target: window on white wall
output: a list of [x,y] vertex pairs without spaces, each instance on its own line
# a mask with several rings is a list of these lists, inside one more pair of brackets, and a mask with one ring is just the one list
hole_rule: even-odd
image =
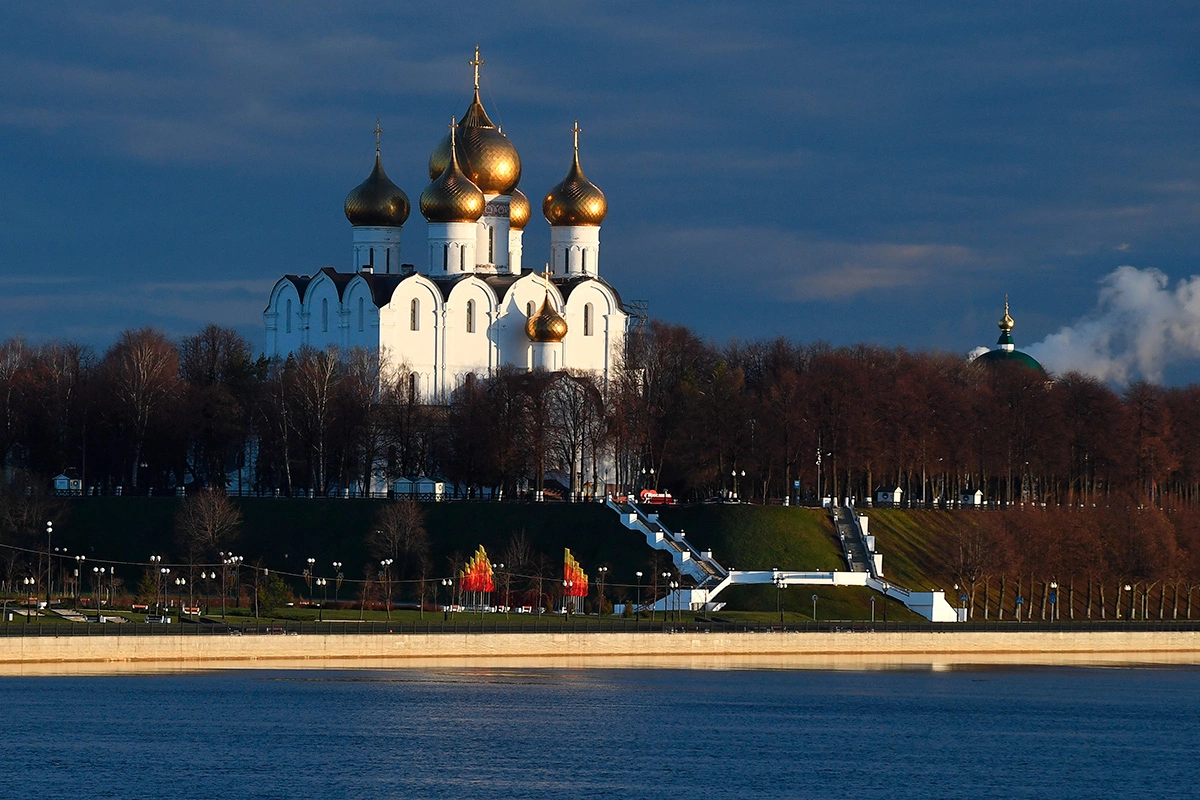
[[591,303],[585,305],[583,311],[583,329],[584,336],[593,336],[593,308]]
[[361,296],[358,300],[358,329],[360,332],[364,331],[365,303],[365,299]]
[[289,298],[286,303],[286,333],[292,333],[292,302]]
[[408,385],[409,401],[414,402],[417,400],[419,386],[418,383],[418,377],[416,373],[409,373]]
[[475,333],[475,302],[472,300],[468,300],[466,308],[466,329],[467,333]]
[[534,314],[534,308],[535,308],[534,304],[531,300],[530,302],[528,302],[526,307],[527,317],[532,317]]
[[495,229],[488,225],[488,263],[494,263],[494,241]]
[[419,331],[420,304],[418,299],[414,298],[411,302],[410,307],[410,331]]
[[450,247],[449,244],[443,244],[443,270],[448,272],[449,251]]
[[588,262],[587,258],[588,252],[585,248],[581,253],[581,258],[582,272],[586,274],[588,267]]
[[466,257],[467,247],[460,247],[459,253],[460,255],[460,270],[465,272],[467,268]]
[[322,332],[328,332],[328,299],[322,299]]

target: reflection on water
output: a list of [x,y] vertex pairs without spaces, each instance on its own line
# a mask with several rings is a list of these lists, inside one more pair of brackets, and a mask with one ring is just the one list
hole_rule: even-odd
[[902,797],[1095,797],[1122,794],[1189,797],[1199,775],[1200,670],[1193,668],[962,667],[938,669],[927,659],[894,669],[775,669],[761,659],[753,669],[617,669],[519,668],[228,671],[171,675],[0,679],[0,716],[5,726],[5,768],[0,774],[0,791],[7,797],[413,797],[844,797],[865,793]]

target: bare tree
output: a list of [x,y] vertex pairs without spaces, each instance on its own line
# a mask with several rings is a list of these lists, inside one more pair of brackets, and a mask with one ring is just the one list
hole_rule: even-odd
[[139,470],[147,433],[153,418],[179,388],[177,350],[162,333],[149,327],[138,330],[124,332],[105,358],[111,380],[113,399],[129,428],[133,439],[131,486],[138,487]]
[[209,489],[192,494],[181,503],[175,517],[176,538],[188,553],[189,563],[193,563],[199,558],[212,555],[234,538],[241,527],[242,517],[240,509],[221,491]]
[[381,558],[392,558],[400,564],[399,576],[402,580],[406,576],[410,559],[418,559],[429,554],[429,539],[425,525],[425,510],[415,498],[401,501],[386,504],[376,517],[374,527],[368,537],[368,545],[372,555]]

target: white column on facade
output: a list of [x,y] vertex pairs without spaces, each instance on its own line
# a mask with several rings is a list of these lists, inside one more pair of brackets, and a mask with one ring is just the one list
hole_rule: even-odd
[[523,230],[515,230],[510,228],[509,237],[509,272],[517,275],[521,274],[522,270],[523,240]]

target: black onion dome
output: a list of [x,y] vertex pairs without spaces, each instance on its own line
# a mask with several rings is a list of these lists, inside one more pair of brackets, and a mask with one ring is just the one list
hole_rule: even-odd
[[374,167],[368,178],[352,190],[345,199],[344,210],[347,218],[354,227],[401,227],[410,215],[411,205],[408,197],[403,190],[392,182],[385,173],[378,150]]

